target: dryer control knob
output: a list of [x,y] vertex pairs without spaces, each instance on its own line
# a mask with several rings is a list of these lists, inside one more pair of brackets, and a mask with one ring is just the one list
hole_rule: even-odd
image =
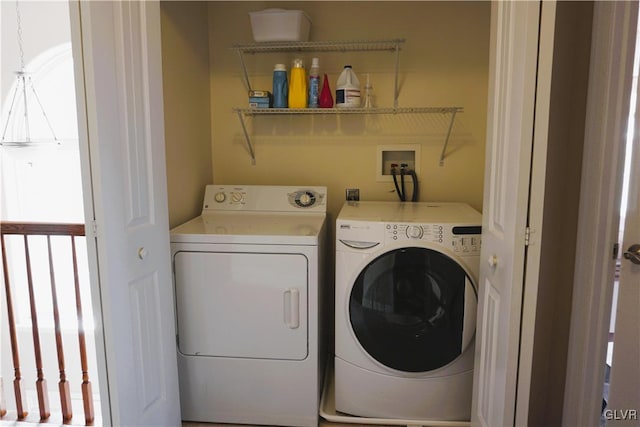
[[307,193],[305,193],[300,196],[300,202],[303,206],[307,206],[311,204],[312,200],[312,196],[311,196]]
[[316,202],[316,197],[312,192],[306,191],[302,191],[295,196],[295,202],[297,206],[303,207],[305,208],[313,206]]
[[416,239],[420,239],[423,235],[423,231],[422,227],[418,226],[408,226],[406,231],[407,235],[407,237]]
[[243,202],[244,197],[243,193],[237,192],[232,192],[231,195],[231,199],[233,203],[238,203]]
[[221,203],[225,201],[226,200],[226,196],[224,192],[219,192],[215,194],[214,198],[216,202]]

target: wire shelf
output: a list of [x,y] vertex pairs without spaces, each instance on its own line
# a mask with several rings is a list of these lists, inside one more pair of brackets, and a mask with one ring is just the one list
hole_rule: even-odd
[[444,114],[450,116],[448,129],[445,138],[440,158],[440,166],[444,165],[444,160],[451,131],[457,113],[463,112],[463,107],[398,107],[399,83],[398,75],[399,61],[399,53],[405,39],[374,40],[284,42],[271,42],[234,44],[230,49],[237,51],[241,65],[245,85],[248,91],[252,90],[251,84],[244,59],[245,54],[285,52],[342,52],[365,51],[388,51],[394,53],[395,61],[393,107],[385,108],[311,108],[293,109],[271,108],[234,108],[233,112],[238,116],[240,122],[252,163],[256,161],[250,134],[245,123],[245,117],[288,115],[292,116],[307,115],[364,115],[385,114],[389,115],[402,114]]
[[234,113],[240,113],[246,116],[273,115],[320,115],[324,114],[329,115],[356,114],[434,114],[439,113],[446,114],[450,114],[454,112],[463,112],[463,107],[404,107],[400,108],[302,108],[298,109],[278,108],[233,108]]
[[256,53],[279,52],[341,52],[364,51],[393,51],[400,50],[401,45],[407,40],[403,39],[390,39],[388,40],[364,40],[342,41],[319,41],[297,42],[268,42],[252,43],[234,44],[230,49],[243,53],[247,53],[251,54]]

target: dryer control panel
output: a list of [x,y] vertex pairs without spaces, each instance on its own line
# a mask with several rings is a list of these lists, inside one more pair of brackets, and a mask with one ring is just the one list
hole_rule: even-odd
[[481,226],[456,225],[448,224],[418,224],[388,223],[384,225],[385,231],[385,239],[390,242],[397,241],[403,241],[420,240],[438,244],[448,248],[448,249],[461,255],[478,255],[480,251],[481,241]]
[[326,213],[326,187],[302,187],[280,186],[256,186],[248,185],[244,186],[228,185],[206,185],[203,207],[203,213],[210,211],[236,211],[259,212],[305,212]]

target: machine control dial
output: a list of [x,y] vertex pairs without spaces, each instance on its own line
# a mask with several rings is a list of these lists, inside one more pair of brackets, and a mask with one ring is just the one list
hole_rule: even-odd
[[298,193],[295,198],[295,202],[298,206],[303,207],[310,207],[314,205],[316,201],[316,197],[312,192],[308,191],[303,191],[299,193]]
[[238,203],[243,202],[244,198],[244,194],[240,192],[232,192],[231,195],[231,199],[232,203]]
[[423,230],[422,227],[413,225],[407,227],[406,232],[408,238],[418,239],[422,238],[423,234]]
[[224,192],[220,191],[215,194],[214,198],[217,203],[221,203],[225,201],[226,199],[226,195]]

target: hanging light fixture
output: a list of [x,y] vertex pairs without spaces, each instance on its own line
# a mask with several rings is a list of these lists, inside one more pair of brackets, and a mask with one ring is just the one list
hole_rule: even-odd
[[[59,144],[60,142],[56,136],[52,126],[39,98],[29,72],[26,71],[24,59],[24,54],[22,32],[21,18],[19,6],[19,2],[16,0],[17,38],[19,50],[20,67],[20,71],[16,71],[17,79],[6,121],[4,126],[0,145],[8,144],[15,145],[25,145],[34,142],[31,137],[29,118],[29,95],[32,94],[32,99],[36,102],[40,112],[45,120],[54,141]],[[23,103],[24,112],[23,116],[24,134],[24,138],[7,138],[7,133],[12,118],[19,103]]]

